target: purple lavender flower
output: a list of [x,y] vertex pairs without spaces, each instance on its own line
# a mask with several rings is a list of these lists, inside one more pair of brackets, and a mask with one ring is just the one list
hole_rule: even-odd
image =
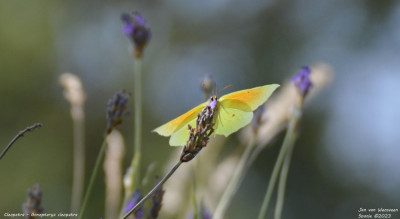
[[212,217],[211,213],[205,210],[203,210],[203,215],[202,213],[203,219],[211,219]]
[[122,90],[114,95],[113,99],[109,99],[106,109],[106,116],[108,120],[107,127],[107,133],[111,133],[112,129],[119,125],[122,121],[122,116],[128,115],[130,113],[126,111],[128,98],[129,98],[130,94],[125,92],[126,91]]
[[146,21],[145,20],[139,13],[136,12],[131,15],[125,13],[121,15],[121,19],[123,23],[123,25],[121,29],[124,34],[130,38],[134,44],[135,48],[135,56],[137,57],[141,57],[143,50],[150,39],[151,37],[151,31],[144,25],[146,25]]
[[[199,209],[201,216],[200,214],[200,219],[211,219],[212,217],[211,213],[205,208],[203,204],[201,204]],[[186,215],[186,219],[194,219],[195,217],[195,213],[191,212]]]
[[306,66],[302,68],[302,69],[297,75],[293,77],[291,81],[295,84],[297,88],[300,93],[300,95],[304,98],[307,94],[309,90],[312,86],[312,83],[309,76],[311,71],[309,67],[307,66]]
[[153,195],[151,201],[151,207],[148,214],[148,219],[157,219],[159,215],[159,213],[162,207],[163,195],[164,197],[165,190],[163,190],[163,186],[160,186]]
[[[127,204],[125,208],[125,213],[129,212],[132,208],[136,206],[136,204],[140,201],[142,197],[139,190],[136,190],[132,195],[132,196],[130,200]],[[128,218],[137,219],[142,219],[144,216],[144,209],[142,205],[134,214],[130,214],[132,215]]]

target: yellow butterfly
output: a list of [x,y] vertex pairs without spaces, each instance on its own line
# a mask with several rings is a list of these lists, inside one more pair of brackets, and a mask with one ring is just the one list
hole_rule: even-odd
[[163,136],[171,136],[169,143],[172,146],[184,146],[189,137],[188,123],[193,127],[195,127],[197,116],[203,109],[207,105],[215,109],[213,121],[215,124],[214,128],[215,130],[213,134],[225,135],[226,137],[250,123],[253,117],[253,111],[255,110],[266,101],[279,85],[277,84],[272,84],[243,90],[230,93],[219,98],[215,95],[212,96],[209,101],[203,103],[171,121],[153,130],[155,132]]

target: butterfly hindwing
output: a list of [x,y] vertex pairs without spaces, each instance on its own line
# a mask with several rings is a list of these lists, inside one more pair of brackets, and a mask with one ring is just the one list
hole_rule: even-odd
[[196,124],[197,117],[196,117],[188,123],[172,134],[170,140],[169,139],[169,144],[172,146],[184,146],[189,138],[189,133],[188,124],[195,128]]
[[253,112],[242,111],[242,110],[230,107],[224,105],[224,102],[221,102],[219,108],[218,106],[217,114],[217,118],[215,118],[215,134],[217,134],[227,136],[235,132],[246,125],[250,123],[253,117]]
[[253,115],[253,111],[255,110],[267,100],[273,92],[280,85],[274,84],[270,84],[272,85],[267,85],[239,91],[228,94],[221,97],[218,102],[217,118],[215,119],[216,127],[215,133],[222,135],[227,136],[235,132],[241,128],[247,125],[251,122]]

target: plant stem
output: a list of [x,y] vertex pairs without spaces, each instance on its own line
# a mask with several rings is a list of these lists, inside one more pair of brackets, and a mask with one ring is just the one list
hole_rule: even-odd
[[242,180],[244,175],[247,171],[248,167],[247,169],[246,163],[247,163],[252,151],[253,151],[255,144],[251,143],[247,145],[245,150],[242,155],[233,175],[220,200],[215,211],[213,219],[221,219],[224,217],[225,213],[235,194]]
[[281,170],[279,182],[278,187],[277,197],[277,201],[275,207],[275,214],[274,218],[276,219],[280,219],[282,214],[284,199],[287,177],[289,170],[292,155],[294,146],[294,143],[297,137],[295,133],[292,139],[290,139],[289,147]]
[[269,181],[268,187],[262,204],[261,209],[258,216],[258,219],[262,219],[266,216],[268,208],[269,203],[274,189],[277,178],[283,162],[286,154],[293,138],[294,138],[295,132],[300,116],[300,108],[301,104],[300,104],[296,106],[289,122],[288,130],[287,131],[280,151],[276,162],[273,169],[271,177]]
[[105,134],[104,137],[99,154],[98,154],[94,168],[86,191],[81,209],[79,216],[79,219],[81,219],[85,216],[84,215],[87,205],[89,199],[92,191],[95,180],[101,165],[101,161],[103,160],[107,143],[106,142],[107,134]]
[[[198,207],[198,203],[199,203],[197,199],[197,195],[196,182],[196,173],[197,172],[193,171],[192,176],[192,183],[193,201],[192,199],[193,205],[193,211],[194,219],[201,219],[201,216],[200,211]],[[196,168],[194,167],[193,169],[195,170]],[[197,166],[197,161],[196,164]]]
[[164,184],[173,174],[178,168],[182,163],[183,162],[179,160],[177,164],[169,171],[157,185],[153,187],[153,189],[136,204],[129,212],[125,214],[122,218],[125,219],[131,214],[135,212],[139,209],[140,205],[141,207],[145,201],[152,196],[154,192],[156,192],[158,188]]
[[139,186],[140,180],[140,172],[141,150],[141,144],[142,110],[142,93],[141,82],[142,60],[139,56],[134,59],[134,157],[131,164],[135,178],[134,181],[134,186]]
[[133,68],[134,74],[134,136],[134,154],[130,166],[129,176],[125,176],[130,179],[132,183],[128,186],[125,186],[125,195],[123,203],[120,214],[120,217],[124,212],[124,208],[130,199],[130,198],[133,193],[140,185],[140,170],[141,156],[142,158],[141,151],[141,143],[142,113],[142,109],[141,78],[141,69],[142,61],[141,57],[134,55],[133,61],[134,69]]
[[73,181],[72,185],[71,206],[71,212],[78,212],[81,204],[82,195],[84,188],[85,159],[84,140],[84,113],[83,106],[79,105],[80,106],[73,106],[76,113],[72,114],[73,124],[74,139],[73,162]]
[[44,126],[40,123],[37,123],[33,125],[28,127],[23,130],[22,130],[14,137],[0,154],[0,160],[4,157],[7,152],[11,147],[19,138],[23,137],[26,132],[30,132],[37,128]]

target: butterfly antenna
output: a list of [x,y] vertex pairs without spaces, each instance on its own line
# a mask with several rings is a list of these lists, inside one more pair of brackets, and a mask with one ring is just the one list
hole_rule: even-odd
[[232,87],[234,85],[231,84],[226,86],[225,87],[217,92],[217,96],[219,96],[219,93],[228,88]]

